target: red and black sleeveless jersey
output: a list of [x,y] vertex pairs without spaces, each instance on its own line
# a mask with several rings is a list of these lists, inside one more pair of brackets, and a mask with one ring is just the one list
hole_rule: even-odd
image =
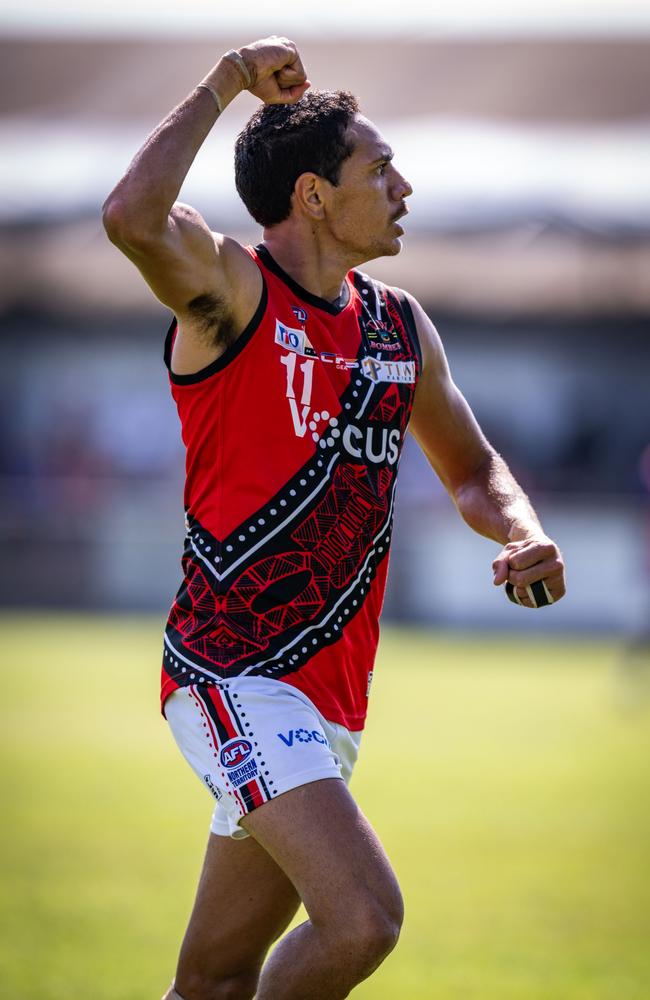
[[296,686],[310,698],[325,718],[354,730],[363,729],[387,571],[397,468],[422,361],[412,312],[403,294],[352,270],[340,301],[332,304],[303,290],[261,246],[249,250],[264,277],[261,301],[248,327],[219,359],[195,375],[175,376],[170,367],[176,321],[172,322],[165,349],[172,393],[178,408],[186,454],[184,578],[170,612],[166,628],[162,680],[162,701],[178,686],[247,674],[273,678]]

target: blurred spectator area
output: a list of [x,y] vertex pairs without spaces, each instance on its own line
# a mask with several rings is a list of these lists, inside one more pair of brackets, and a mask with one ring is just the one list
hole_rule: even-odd
[[[403,253],[367,266],[370,273],[415,292],[439,328],[456,378],[492,443],[503,452],[565,550],[574,591],[547,622],[561,628],[641,628],[648,616],[650,447],[650,44],[646,38],[438,40],[427,42],[310,41],[302,47],[314,86],[351,89],[395,149],[397,167],[414,183]],[[182,448],[160,354],[168,319],[131,265],[108,243],[100,227],[100,205],[146,134],[237,39],[224,37],[205,42],[0,40],[0,320],[4,362],[0,372],[0,543],[3,551],[0,604],[165,609],[177,585],[182,537]],[[532,624],[492,590],[489,567],[496,547],[466,530],[411,439],[402,463],[387,613],[397,618],[475,625]],[[260,238],[236,197],[232,175],[232,141],[256,102],[245,94],[226,113],[199,156],[181,196],[201,210],[211,226],[252,242]]]
[[[85,326],[23,319],[6,324],[0,386],[3,434],[0,462],[0,539],[4,553],[0,603],[163,610],[177,585],[183,530],[182,505],[183,454],[161,354],[167,317],[162,310],[158,320],[114,323],[91,318]],[[559,606],[552,627],[639,628],[647,613],[648,501],[650,470],[648,373],[650,349],[642,322],[608,320],[553,323],[534,318],[503,322],[438,316],[438,322],[454,374],[486,432],[540,508],[547,530],[559,538],[573,572],[574,600]],[[387,613],[398,619],[481,625],[512,625],[511,607],[492,591],[489,566],[497,547],[467,531],[413,440],[408,438],[402,463]],[[531,626],[532,620],[516,619],[514,625]]]
[[[442,39],[423,41],[308,40],[301,48],[315,86],[351,89],[395,148],[396,162],[414,186],[405,252],[395,261],[379,262],[374,270],[440,308],[476,313],[647,314],[650,308],[650,44],[647,37],[593,39]],[[110,248],[98,226],[99,207],[145,136],[210,68],[218,54],[238,39],[222,37],[205,42],[0,39],[0,225],[1,310],[45,308],[64,313],[132,309],[151,313],[152,299],[133,269]],[[181,196],[199,207],[212,227],[252,240],[256,233],[236,195],[232,173],[232,141],[257,101],[246,93],[229,107],[198,157]]]

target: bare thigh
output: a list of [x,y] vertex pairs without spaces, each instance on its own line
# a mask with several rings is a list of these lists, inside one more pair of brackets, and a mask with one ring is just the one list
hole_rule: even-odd
[[259,969],[270,946],[287,926],[297,910],[300,900],[290,880],[267,852],[252,838],[236,840],[211,834],[193,909],[180,953],[176,981],[178,993],[191,997],[198,984],[233,978]]
[[379,839],[342,781],[337,779],[324,779],[295,788],[244,817],[241,824],[270,855],[296,888],[311,920],[323,924],[349,926],[356,912],[377,910],[396,923],[401,923],[402,902],[397,880]]

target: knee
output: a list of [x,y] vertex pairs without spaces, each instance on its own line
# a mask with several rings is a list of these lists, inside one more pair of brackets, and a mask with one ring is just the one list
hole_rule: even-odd
[[378,966],[393,949],[397,943],[403,921],[403,902],[398,890],[392,898],[379,901],[375,899],[366,899],[361,904],[350,908],[340,929],[343,934],[348,946],[362,967],[370,971]]
[[403,907],[375,906],[367,909],[357,928],[358,944],[362,953],[364,949],[371,959],[381,961],[394,949],[398,940],[403,920]]
[[369,970],[377,967],[395,947],[399,936],[400,926],[384,914],[367,915],[364,919],[355,929],[353,940],[355,953],[361,965]]
[[177,989],[182,1000],[253,1000],[256,990],[259,977],[259,968],[251,971],[245,970],[232,975],[216,978],[212,976],[196,972],[185,976],[178,984]]

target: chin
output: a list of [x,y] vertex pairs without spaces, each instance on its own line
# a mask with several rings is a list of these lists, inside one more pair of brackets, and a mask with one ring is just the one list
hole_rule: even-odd
[[385,256],[395,256],[399,254],[402,249],[402,241],[398,238],[394,238],[380,245],[376,245],[372,248],[368,248],[364,254],[363,259],[360,263],[364,263]]
[[375,255],[376,257],[385,256],[395,256],[401,252],[402,248],[402,243],[400,238],[393,238],[384,245]]

